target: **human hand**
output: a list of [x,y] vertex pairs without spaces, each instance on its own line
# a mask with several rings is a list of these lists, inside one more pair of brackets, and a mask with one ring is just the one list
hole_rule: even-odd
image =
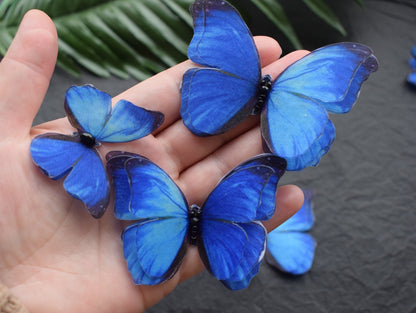
[[[74,199],[67,194],[60,183],[47,178],[32,162],[29,150],[31,140],[36,135],[50,131],[71,134],[74,130],[65,118],[30,128],[45,94],[54,68],[57,52],[57,37],[53,22],[41,11],[31,11],[26,15],[12,44],[0,65],[0,125],[3,137],[0,143],[0,153],[3,157],[0,173],[0,278],[31,312],[135,312],[142,311],[159,301],[182,281],[200,272],[203,268],[197,250],[191,246],[179,271],[171,280],[156,286],[137,286],[133,284],[123,257],[120,235],[125,225],[113,216],[111,206],[100,220],[93,219],[80,201]],[[189,202],[200,205],[222,176],[242,161],[262,152],[258,117],[251,117],[237,127],[222,135],[205,138],[197,137],[187,130],[179,116],[180,97],[179,90],[183,72],[193,64],[186,61],[135,86],[113,99],[125,99],[145,108],[160,111],[165,114],[165,123],[153,134],[132,143],[104,144],[98,149],[103,156],[111,150],[123,150],[144,155],[160,166],[174,179],[186,196]],[[264,71],[275,77],[285,68],[307,52],[301,51],[289,55],[279,60],[281,50],[277,43],[270,38],[261,37],[255,39],[261,56]],[[276,200],[277,208],[276,213],[265,225],[269,231],[284,221],[300,208],[303,201],[303,193],[295,186],[283,186],[278,189]]]

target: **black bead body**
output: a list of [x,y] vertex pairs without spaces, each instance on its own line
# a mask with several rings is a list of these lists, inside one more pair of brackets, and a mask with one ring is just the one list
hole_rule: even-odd
[[270,75],[265,75],[262,79],[258,87],[258,93],[257,102],[253,109],[252,115],[253,114],[257,114],[261,113],[269,94],[272,86],[272,79]]
[[83,132],[79,134],[80,136],[80,140],[82,144],[89,148],[92,148],[96,146],[96,142],[95,138],[89,133],[87,132]]
[[189,232],[188,230],[189,238],[189,243],[192,245],[196,245],[197,242],[200,235],[200,223],[202,212],[200,208],[196,205],[192,205],[190,209],[189,216]]

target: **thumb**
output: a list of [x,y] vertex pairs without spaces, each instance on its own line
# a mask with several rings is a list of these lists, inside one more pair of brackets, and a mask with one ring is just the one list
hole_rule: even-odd
[[0,129],[3,135],[7,137],[16,137],[28,135],[30,129],[34,118],[42,102],[47,90],[51,76],[53,72],[56,60],[58,48],[58,42],[56,30],[54,25],[50,18],[43,12],[36,10],[31,10],[25,14],[14,39],[7,52],[0,64]]

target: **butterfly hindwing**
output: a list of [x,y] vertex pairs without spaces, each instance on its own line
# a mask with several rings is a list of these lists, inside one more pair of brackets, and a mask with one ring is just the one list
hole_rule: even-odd
[[129,271],[132,275],[133,281],[137,284],[153,285],[158,284],[169,279],[174,275],[182,261],[186,252],[186,235],[187,221],[180,218],[172,218],[170,219],[148,219],[140,221],[132,225],[125,229],[122,235],[123,243],[123,251]]
[[295,275],[303,274],[310,270],[313,262],[316,243],[315,239],[309,233],[291,232],[277,232],[268,234],[267,252],[267,262],[285,272]]
[[191,12],[194,22],[194,35],[188,50],[188,57],[203,68],[192,68],[184,74],[181,90],[181,116],[186,126],[194,133],[200,136],[208,136],[225,132],[245,119],[251,112],[256,102],[257,86],[260,76],[260,63],[258,54],[251,34],[238,12],[227,2],[216,0],[212,1],[198,0],[191,7]]
[[[63,184],[66,191],[73,197],[82,201],[86,206],[89,212],[93,217],[98,218],[103,215],[109,203],[110,191],[109,181],[100,154],[94,149],[86,149],[83,155],[74,166],[65,179]],[[84,174],[88,172],[88,176]]]
[[297,213],[267,235],[267,250],[266,259],[270,264],[283,271],[291,274],[298,275],[303,274],[310,270],[313,262],[316,243],[315,239],[309,234],[304,232],[311,229],[314,223],[314,219],[312,197],[312,192],[304,189],[304,194],[305,198],[304,203]]

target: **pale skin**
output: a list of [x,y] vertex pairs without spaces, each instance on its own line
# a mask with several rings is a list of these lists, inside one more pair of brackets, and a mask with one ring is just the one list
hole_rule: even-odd
[[[101,219],[97,220],[91,217],[81,202],[70,197],[64,190],[61,182],[53,181],[41,173],[31,160],[29,149],[32,136],[49,131],[71,134],[74,130],[66,118],[53,121],[31,128],[32,122],[44,98],[55,64],[57,52],[57,34],[52,21],[42,12],[33,10],[26,15],[10,48],[0,64],[0,124],[1,132],[0,151],[3,161],[0,167],[0,279],[32,313],[64,312],[68,313],[141,312],[158,302],[181,282],[200,272],[203,268],[197,250],[191,246],[179,271],[171,280],[156,286],[137,286],[133,284],[122,255],[122,243],[120,237],[124,225],[114,218],[112,204]],[[124,150],[144,155],[166,170],[183,191],[190,203],[201,204],[222,176],[241,162],[262,152],[258,117],[253,117],[225,134],[207,138],[196,137],[186,129],[179,117],[180,97],[179,88],[183,72],[194,64],[187,60],[133,87],[114,98],[115,102],[122,98],[149,109],[161,111],[165,114],[165,123],[153,134],[134,142],[119,144],[103,144],[99,149],[102,156],[112,150]],[[281,49],[276,41],[267,37],[256,37],[256,44],[260,52],[263,71],[275,77],[289,65],[307,53],[299,50],[280,59]],[[276,213],[265,225],[269,232],[296,212],[303,203],[303,194],[297,186],[290,185],[279,187],[276,197]],[[219,282],[217,288],[223,288]]]

